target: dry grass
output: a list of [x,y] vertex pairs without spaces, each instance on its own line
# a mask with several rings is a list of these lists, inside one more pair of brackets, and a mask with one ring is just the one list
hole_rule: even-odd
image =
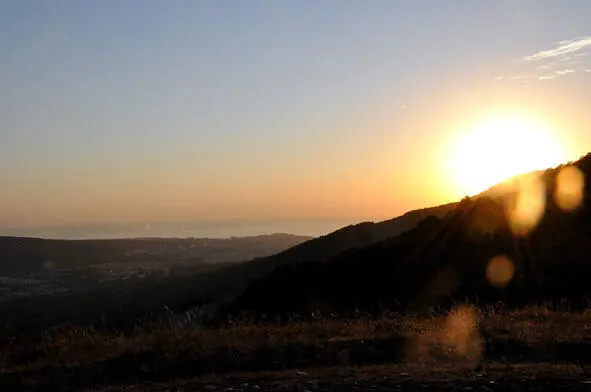
[[321,319],[310,322],[293,322],[285,325],[238,322],[218,328],[173,328],[156,325],[148,325],[130,334],[100,333],[88,328],[73,328],[49,333],[37,341],[4,340],[0,349],[0,382],[51,383],[66,381],[88,386],[97,381],[97,374],[105,382],[132,382],[149,379],[163,381],[197,375],[218,374],[240,371],[253,372],[320,367],[354,367],[387,364],[461,364],[472,369],[484,361],[504,361],[508,363],[554,360],[561,362],[579,362],[591,359],[591,313],[569,313],[552,311],[545,308],[531,308],[508,312],[466,308],[444,315],[401,315],[391,314],[375,319]]

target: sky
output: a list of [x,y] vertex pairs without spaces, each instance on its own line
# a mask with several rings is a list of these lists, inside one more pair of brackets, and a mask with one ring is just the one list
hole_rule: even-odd
[[445,169],[454,138],[489,114],[508,111],[544,124],[570,161],[591,150],[591,53],[591,2],[584,0],[563,2],[538,0],[480,2],[424,0],[407,1],[171,1],[3,0],[0,6],[0,233],[12,233],[15,229],[56,226],[141,224],[147,226],[160,222],[375,220],[391,218],[411,209],[453,201],[462,196]]

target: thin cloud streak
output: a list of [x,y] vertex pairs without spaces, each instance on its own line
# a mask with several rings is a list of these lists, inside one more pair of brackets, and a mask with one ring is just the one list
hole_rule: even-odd
[[[588,65],[584,64],[585,57],[591,52],[586,49],[591,49],[591,36],[585,36],[583,37],[569,40],[565,40],[557,42],[555,47],[532,54],[521,58],[521,61],[526,64],[531,64],[533,68],[531,71],[534,74],[528,77],[527,70],[525,74],[504,77],[505,79],[512,80],[521,80],[536,79],[541,81],[555,79],[571,73],[584,72],[589,72]],[[502,80],[497,77],[495,80]]]
[[571,69],[566,69],[562,70],[559,70],[555,71],[555,74],[560,76],[575,72],[575,70]]
[[526,61],[534,61],[551,58],[560,57],[571,54],[575,54],[579,52],[585,48],[591,45],[591,37],[583,37],[578,39],[572,40],[560,41],[556,47],[548,50],[544,50],[523,58]]
[[535,78],[535,76],[531,75],[518,75],[508,78],[511,80],[529,80]]

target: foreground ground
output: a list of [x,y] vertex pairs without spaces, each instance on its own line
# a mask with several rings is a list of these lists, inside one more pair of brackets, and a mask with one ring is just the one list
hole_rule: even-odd
[[453,366],[433,368],[417,365],[388,365],[353,368],[324,368],[293,372],[255,373],[241,373],[188,380],[179,380],[167,383],[148,382],[141,384],[91,389],[100,392],[123,391],[224,391],[228,392],[253,391],[376,391],[386,392],[407,391],[474,391],[479,392],[516,391],[563,391],[568,390],[586,392],[591,391],[591,369],[575,365],[555,364],[521,364],[515,365],[489,364],[475,372],[460,369]]
[[386,314],[379,319],[361,318],[354,319],[324,318],[306,322],[295,320],[286,324],[261,324],[238,321],[221,328],[170,328],[163,326],[145,326],[131,334],[97,332],[87,328],[72,328],[51,331],[35,339],[14,337],[2,341],[0,360],[0,384],[3,390],[181,391],[202,390],[248,391],[267,390],[331,391],[346,390],[418,391],[423,390],[477,390],[481,392],[505,390],[568,390],[591,391],[591,313],[567,313],[538,308],[507,312],[461,306],[446,314],[410,315]]

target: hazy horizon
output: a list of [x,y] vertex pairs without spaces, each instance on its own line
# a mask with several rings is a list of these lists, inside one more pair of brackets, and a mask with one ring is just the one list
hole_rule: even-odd
[[286,220],[250,221],[246,220],[198,222],[168,222],[134,223],[115,225],[71,224],[41,227],[17,228],[0,229],[0,236],[9,236],[72,240],[95,239],[165,238],[214,238],[247,237],[260,235],[287,234],[315,237],[324,235],[346,226],[363,222],[368,220],[358,219],[348,220],[344,219],[334,220]]
[[479,191],[514,173],[546,167],[577,158],[591,150],[591,54],[591,29],[588,22],[591,3],[581,0],[566,3],[546,0],[441,3],[436,1],[310,2],[75,1],[61,0],[42,2],[22,0],[0,2],[0,233],[15,234],[30,229],[97,226],[161,225],[165,222],[274,222],[305,232],[323,232],[336,224],[314,223],[389,219],[410,210],[442,204]]

